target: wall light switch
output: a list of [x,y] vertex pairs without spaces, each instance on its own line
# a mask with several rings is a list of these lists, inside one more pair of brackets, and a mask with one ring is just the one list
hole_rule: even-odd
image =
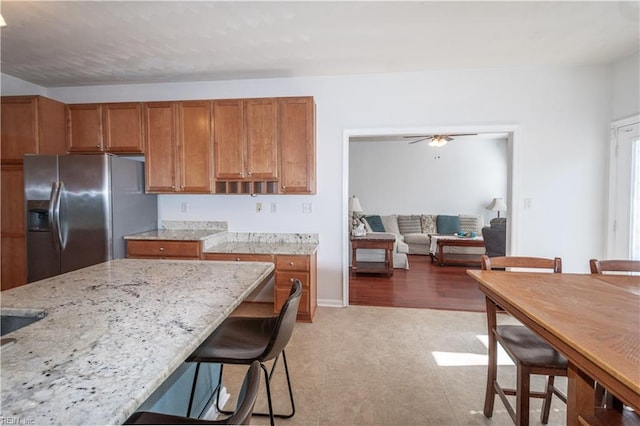
[[262,204],[263,203],[259,202],[257,203],[256,204],[256,212],[261,212],[262,210]]

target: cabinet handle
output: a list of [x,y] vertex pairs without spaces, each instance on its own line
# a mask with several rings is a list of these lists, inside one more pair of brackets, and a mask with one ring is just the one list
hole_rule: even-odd
[[292,282],[294,282],[294,278],[290,278],[290,282],[294,283]]
[[164,251],[164,249],[165,248],[161,247],[160,246],[159,251]]
[[292,261],[290,262],[289,263],[290,266],[294,266],[294,262]]
[[181,185],[180,188],[183,189],[184,189],[184,185]]
[[283,189],[286,189],[286,186],[284,185],[283,184],[281,188]]
[[96,145],[96,148],[101,148],[101,146],[100,145]]
[[239,176],[243,176],[243,174],[240,170],[238,173]]
[[240,258],[238,257],[234,260],[239,261],[240,261]]
[[175,185],[172,185],[171,188],[174,189],[175,189]]
[[249,175],[247,176],[251,176],[252,174],[252,173],[250,170],[247,174]]

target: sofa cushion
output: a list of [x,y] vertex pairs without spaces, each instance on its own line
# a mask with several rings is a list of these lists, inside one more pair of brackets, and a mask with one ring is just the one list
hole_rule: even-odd
[[404,235],[414,233],[421,233],[421,226],[420,215],[398,215],[398,224],[400,233]]
[[436,219],[436,215],[421,215],[421,232],[427,234],[433,234],[437,233]]
[[382,215],[384,216],[380,216],[384,227],[385,228],[385,232],[393,233],[397,235],[401,234],[399,229],[397,215]]
[[480,217],[475,215],[459,215],[460,221],[460,231],[466,233],[475,232],[478,236],[481,232],[482,226],[483,225]]
[[385,232],[385,230],[381,217],[378,215],[371,215],[367,216],[363,216],[368,223],[370,227],[372,232]]
[[437,217],[437,233],[441,235],[450,235],[461,231],[460,226],[460,220],[459,216],[439,215]]
[[422,233],[414,233],[410,234],[406,234],[404,237],[405,237],[405,242],[409,244],[420,244],[429,245],[430,243],[430,237],[428,234]]

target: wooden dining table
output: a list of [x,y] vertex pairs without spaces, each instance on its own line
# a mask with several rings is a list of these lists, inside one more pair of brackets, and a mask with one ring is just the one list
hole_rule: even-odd
[[567,425],[590,424],[585,419],[592,418],[596,412],[594,382],[598,382],[626,405],[640,413],[640,276],[584,274],[552,274],[548,273],[469,270],[466,272],[479,283],[479,287],[489,300],[498,305],[544,339],[568,359],[567,418]]

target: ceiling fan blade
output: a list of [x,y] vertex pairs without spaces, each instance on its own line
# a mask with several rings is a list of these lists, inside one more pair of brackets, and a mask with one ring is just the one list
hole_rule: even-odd
[[423,138],[413,141],[409,142],[409,144],[412,144],[426,140],[432,138],[430,137],[423,137]]
[[478,134],[476,133],[472,133],[474,134],[469,133],[467,134],[448,134],[445,136],[473,136]]
[[409,136],[403,136],[403,138],[426,138],[431,136],[429,135],[413,135]]

